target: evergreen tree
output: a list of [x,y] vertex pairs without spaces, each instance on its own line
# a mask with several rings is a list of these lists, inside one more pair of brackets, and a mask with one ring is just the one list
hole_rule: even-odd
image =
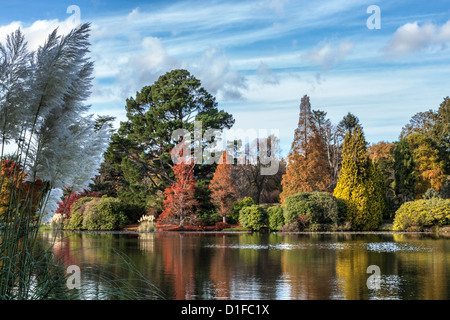
[[337,185],[334,191],[335,197],[341,199],[346,203],[347,209],[347,218],[351,223],[354,230],[372,230],[377,228],[381,221],[385,206],[382,202],[383,197],[382,194],[384,190],[380,190],[380,178],[378,177],[379,171],[372,163],[367,155],[367,148],[362,129],[358,125],[353,128],[352,132],[347,132],[344,141],[342,155],[342,166]]
[[345,137],[346,134],[349,133],[351,134],[353,130],[356,126],[362,127],[359,121],[359,118],[349,112],[339,123],[337,129],[340,134]]
[[[153,85],[143,87],[141,91],[136,93],[136,97],[127,99],[126,109],[128,121],[122,122],[117,134],[112,135],[112,141],[105,157],[113,165],[114,169],[120,171],[124,178],[117,193],[123,201],[137,203],[144,203],[149,207],[155,208],[160,206],[164,190],[175,181],[170,151],[178,141],[172,141],[171,134],[177,129],[184,129],[194,132],[194,121],[201,121],[203,132],[209,128],[219,129],[230,128],[234,123],[233,117],[222,110],[218,110],[216,99],[202,87],[200,81],[193,76],[186,70],[172,70],[159,78]],[[214,169],[213,165],[209,167],[210,171]]]
[[414,199],[415,195],[414,187],[415,187],[416,180],[414,172],[415,165],[411,151],[408,143],[405,139],[401,139],[400,141],[395,144],[394,153],[394,189],[396,196],[400,198],[403,202]]

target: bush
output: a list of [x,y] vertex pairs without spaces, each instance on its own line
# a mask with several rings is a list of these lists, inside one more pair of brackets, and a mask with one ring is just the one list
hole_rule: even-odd
[[227,223],[221,222],[217,222],[215,225],[215,230],[217,231],[221,231],[221,230],[229,228],[231,226]]
[[[102,198],[95,202],[93,206],[87,211],[82,224],[83,229],[92,230],[115,230],[119,229],[123,227],[128,223],[128,219],[125,213],[127,205],[122,203],[119,199],[113,198],[105,197],[107,198]],[[87,203],[90,204],[91,202]]]
[[71,215],[65,225],[65,229],[74,230],[79,230],[83,228],[83,221],[85,214],[86,210],[89,206],[86,204],[91,203],[90,207],[91,206],[98,201],[99,201],[99,198],[89,197],[82,197],[77,200],[72,204],[71,209]]
[[299,232],[303,230],[303,228],[300,223],[299,220],[294,220],[280,227],[279,230],[281,232]]
[[259,230],[265,226],[267,217],[266,213],[263,207],[256,205],[252,205],[250,206],[244,207],[240,210],[239,219],[240,224],[244,227],[248,228],[252,230]]
[[232,208],[232,214],[226,217],[229,224],[235,224],[239,223],[239,218],[241,209],[245,207],[248,207],[256,204],[252,197],[246,197],[243,199],[235,203]]
[[322,225],[327,225],[331,224],[335,226],[341,223],[345,214],[345,203],[341,200],[326,192],[302,192],[286,197],[284,205],[284,222],[288,224],[302,217],[302,225],[313,225],[315,230],[320,230]]
[[285,199],[284,206],[284,219],[286,224],[297,220],[298,216],[302,214],[308,214],[314,209],[311,204],[308,200],[311,194],[307,192],[299,192],[299,193],[289,196]]
[[71,193],[64,197],[62,201],[58,203],[58,207],[56,213],[63,214],[66,220],[71,218],[72,206],[81,198],[100,198],[101,194],[97,192],[92,192],[82,191],[84,192],[75,193]]
[[281,207],[277,206],[272,206],[267,209],[268,220],[269,228],[272,230],[279,230],[280,227],[284,225],[284,215],[283,210]]
[[210,226],[214,225],[218,222],[222,221],[224,219],[216,212],[202,212],[198,214],[197,217],[196,221],[198,226]]
[[450,199],[433,198],[428,200],[422,199],[403,203],[396,212],[393,229],[396,230],[423,230],[424,227],[431,227],[449,224],[450,220]]
[[430,188],[424,193],[423,198],[423,199],[428,200],[434,198],[441,198],[440,194],[439,193],[436,189],[432,188]]

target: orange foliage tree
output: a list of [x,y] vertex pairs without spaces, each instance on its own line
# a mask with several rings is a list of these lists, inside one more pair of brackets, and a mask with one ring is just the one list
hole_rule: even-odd
[[[194,212],[195,208],[198,204],[194,197],[196,180],[195,180],[193,172],[194,164],[192,157],[183,157],[182,151],[180,151],[180,157],[178,163],[172,168],[176,177],[176,181],[172,185],[165,189],[164,193],[165,197],[164,202],[164,210],[158,218],[157,223],[160,226],[164,224],[177,224],[181,227],[183,227],[187,217],[191,216]],[[177,152],[178,148],[174,148],[171,152]]]
[[0,186],[0,217],[4,218],[4,215],[10,210],[21,210],[19,209],[23,204],[27,208],[31,208],[31,213],[36,213],[40,199],[41,194],[41,190],[43,186],[42,180],[38,179],[34,182],[24,180],[29,176],[23,171],[21,166],[11,159],[6,159],[1,161]]
[[325,191],[330,191],[331,185],[331,175],[328,166],[327,147],[314,122],[310,104],[309,97],[305,95],[301,101],[298,127],[295,131],[295,136],[288,159],[286,174],[283,176],[282,183],[283,190],[280,196],[282,204],[287,196],[300,192]]
[[212,180],[209,185],[211,192],[211,200],[214,205],[216,205],[220,215],[223,217],[223,222],[226,223],[226,215],[229,214],[232,207],[237,197],[237,190],[232,174],[231,166],[230,162],[228,158],[227,152],[223,152],[221,160],[218,165],[215,172]]

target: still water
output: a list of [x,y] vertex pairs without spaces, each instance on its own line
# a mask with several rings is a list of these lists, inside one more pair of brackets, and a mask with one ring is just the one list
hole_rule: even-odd
[[[131,286],[148,286],[149,282],[157,288],[155,295],[149,294],[148,298],[183,299],[239,299],[262,300],[300,299],[315,300],[342,299],[360,300],[377,299],[431,299],[446,300],[450,298],[450,237],[416,233],[376,233],[319,233],[313,234],[249,233],[102,233],[63,232],[58,234],[42,233],[42,239],[53,246],[53,253],[68,265],[79,265],[82,281],[96,282],[98,278],[92,276],[93,267],[103,266],[118,279],[130,279]],[[369,265],[379,269],[379,282],[370,282],[375,274],[373,269],[368,271]],[[84,270],[91,270],[90,277],[84,276]],[[139,277],[145,278],[148,282],[133,280]]]

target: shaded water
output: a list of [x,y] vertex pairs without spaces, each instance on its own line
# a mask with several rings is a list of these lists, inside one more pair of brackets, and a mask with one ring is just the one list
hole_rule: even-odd
[[[82,281],[96,282],[96,277],[83,277],[83,270],[96,265],[110,265],[109,271],[119,278],[134,279],[136,270],[158,288],[166,299],[259,299],[307,299],[311,300],[346,299],[416,299],[437,299],[442,300],[450,298],[450,238],[426,234],[397,234],[319,233],[315,234],[249,233],[80,233],[65,232],[57,234],[43,233],[42,238],[49,243],[55,240],[53,250],[56,256],[64,260],[67,265],[80,265]],[[366,270],[371,265],[378,266],[380,271],[379,286],[375,288],[368,286],[367,281],[372,274]],[[142,286],[140,282],[129,281],[131,285]],[[121,264],[125,258],[129,263]],[[137,270],[130,267],[130,262]]]

